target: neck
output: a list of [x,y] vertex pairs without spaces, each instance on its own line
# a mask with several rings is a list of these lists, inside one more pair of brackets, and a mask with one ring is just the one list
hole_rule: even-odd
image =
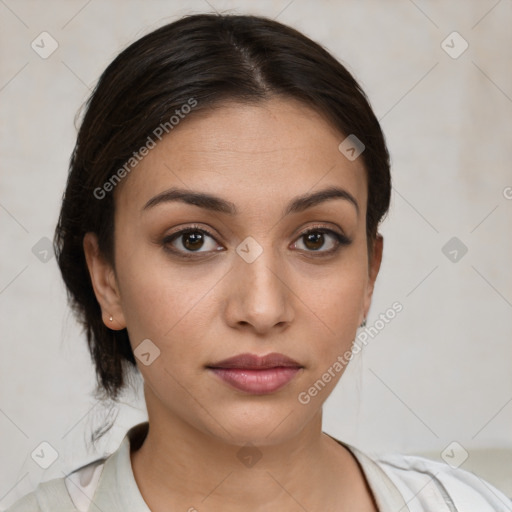
[[[142,446],[131,454],[133,472],[143,498],[153,512],[158,512],[171,509],[192,511],[196,510],[213,510],[254,512],[272,509],[286,510],[329,510],[332,505],[333,489],[348,497],[346,501],[349,506],[351,501],[349,496],[360,483],[361,474],[356,462],[348,450],[322,432],[322,413],[321,408],[298,434],[271,445],[237,444],[201,431],[167,411],[163,412],[150,406],[153,402],[146,397],[150,427]],[[344,510],[338,502],[336,510]]]

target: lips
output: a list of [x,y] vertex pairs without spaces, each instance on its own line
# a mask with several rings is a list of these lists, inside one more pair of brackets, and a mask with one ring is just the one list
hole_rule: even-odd
[[282,354],[277,353],[273,353],[263,356],[259,356],[255,354],[245,353],[211,364],[206,367],[215,374],[215,375],[231,386],[239,390],[252,394],[266,394],[274,392],[283,387],[294,378],[297,373],[303,368],[298,362]]
[[280,367],[296,367],[300,369],[301,365],[292,359],[282,354],[276,353],[271,353],[264,356],[259,356],[255,354],[244,353],[207,366],[213,368],[226,368],[249,369],[264,369]]

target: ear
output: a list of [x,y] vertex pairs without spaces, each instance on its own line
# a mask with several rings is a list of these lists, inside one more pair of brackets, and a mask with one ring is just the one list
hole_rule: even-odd
[[364,300],[364,314],[363,318],[367,317],[370,306],[376,279],[379,272],[382,259],[383,249],[383,239],[382,235],[378,234],[373,244],[373,248],[369,263],[369,276],[366,293]]
[[95,233],[90,232],[85,234],[83,241],[83,248],[91,280],[96,298],[100,305],[102,312],[102,318],[105,326],[113,330],[120,330],[126,327],[125,318],[122,309],[120,295],[113,267],[106,260],[100,252],[97,237]]

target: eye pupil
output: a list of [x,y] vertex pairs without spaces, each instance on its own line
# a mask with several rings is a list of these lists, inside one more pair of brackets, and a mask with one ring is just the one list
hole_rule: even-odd
[[[320,232],[312,232],[306,235],[306,240],[305,245],[309,248],[315,250],[316,250],[322,247],[324,243],[324,234]],[[313,246],[307,245],[311,242],[312,242]]]
[[203,238],[203,234],[198,232],[191,233],[187,233],[183,235],[185,241],[183,244],[187,249],[192,250],[201,248],[204,241]]

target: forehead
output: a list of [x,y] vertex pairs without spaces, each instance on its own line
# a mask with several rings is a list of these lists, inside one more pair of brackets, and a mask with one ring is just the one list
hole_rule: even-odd
[[366,174],[361,157],[351,162],[339,151],[338,146],[345,137],[314,110],[294,100],[274,98],[258,104],[228,103],[211,109],[195,112],[182,121],[149,152],[124,181],[117,191],[116,202],[119,208],[142,209],[145,203],[156,194],[176,186],[223,196],[243,208],[252,204],[265,208],[268,203],[281,203],[290,197],[330,186],[341,186],[357,198],[361,209],[366,210]]

